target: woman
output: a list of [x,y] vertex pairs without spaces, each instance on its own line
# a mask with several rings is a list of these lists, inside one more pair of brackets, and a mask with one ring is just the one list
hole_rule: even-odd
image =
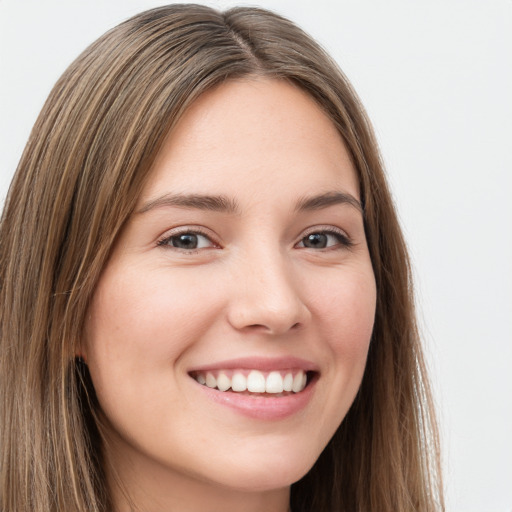
[[427,378],[415,325],[408,259],[369,123],[347,80],[318,45],[290,22],[264,10],[239,8],[220,13],[203,6],[175,5],[144,12],[103,35],[70,66],[53,90],[35,126],[9,192],[1,224],[1,271],[2,511],[255,510],[276,511],[427,511],[443,509],[437,436]]

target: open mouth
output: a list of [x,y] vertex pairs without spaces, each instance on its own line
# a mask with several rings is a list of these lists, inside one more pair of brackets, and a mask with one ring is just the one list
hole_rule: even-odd
[[247,395],[258,396],[271,395],[275,397],[284,396],[299,393],[305,389],[315,376],[316,372],[299,369],[290,369],[266,372],[253,369],[252,370],[240,369],[235,370],[231,369],[227,370],[205,371],[193,371],[190,375],[200,384],[222,392],[233,392]]

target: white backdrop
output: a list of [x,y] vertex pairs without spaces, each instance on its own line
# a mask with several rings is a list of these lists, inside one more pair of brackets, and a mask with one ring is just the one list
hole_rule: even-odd
[[[256,4],[276,10],[296,21],[328,49],[354,84],[373,120],[412,255],[417,281],[419,311],[441,416],[448,509],[454,512],[512,512],[512,201],[508,200],[512,190],[512,0],[433,0],[418,2],[407,0],[315,0],[256,0]],[[109,28],[137,12],[169,2],[142,0],[0,0],[0,203],[3,198],[35,118],[56,79],[85,46]],[[207,1],[213,7],[230,7],[235,1]]]

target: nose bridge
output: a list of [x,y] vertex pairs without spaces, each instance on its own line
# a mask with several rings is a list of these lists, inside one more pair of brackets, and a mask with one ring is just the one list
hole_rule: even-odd
[[234,285],[237,289],[236,297],[231,304],[229,318],[231,324],[238,329],[249,328],[258,328],[274,334],[283,333],[306,322],[308,314],[307,308],[301,298],[299,284],[295,279],[292,262],[288,258],[278,243],[269,243],[261,246],[249,248],[240,256]]

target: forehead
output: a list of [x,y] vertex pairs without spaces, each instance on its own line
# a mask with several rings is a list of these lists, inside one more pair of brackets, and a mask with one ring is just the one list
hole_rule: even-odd
[[203,94],[185,113],[167,138],[154,164],[150,178],[140,200],[145,200],[161,193],[215,193],[239,196],[244,191],[251,191],[251,197],[256,197],[270,187],[277,189],[283,194],[306,194],[308,186],[314,188],[314,193],[339,189],[359,198],[358,179],[344,142],[330,119],[310,96],[296,86],[284,81],[259,78],[252,78],[227,82]]

